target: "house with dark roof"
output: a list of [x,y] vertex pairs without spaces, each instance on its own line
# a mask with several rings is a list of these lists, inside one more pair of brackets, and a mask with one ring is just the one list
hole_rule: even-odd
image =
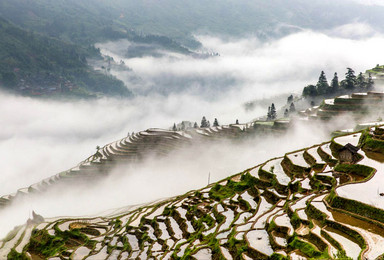
[[349,143],[339,150],[339,159],[340,163],[354,164],[354,163],[358,162],[361,158],[357,152],[358,152],[359,148]]

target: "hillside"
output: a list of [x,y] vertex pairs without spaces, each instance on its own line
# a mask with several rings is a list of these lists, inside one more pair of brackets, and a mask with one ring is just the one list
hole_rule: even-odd
[[170,37],[190,46],[198,45],[193,39],[192,34],[200,32],[210,32],[216,34],[232,36],[247,36],[251,34],[263,38],[280,37],[299,30],[303,28],[319,30],[327,30],[331,28],[358,21],[365,22],[378,30],[382,30],[384,22],[382,15],[383,7],[359,5],[352,1],[322,1],[318,0],[309,2],[298,0],[288,2],[279,0],[269,1],[256,0],[256,1],[234,0],[216,1],[186,1],[168,0],[164,1],[146,0],[135,0],[131,1],[121,0],[106,1],[100,0],[85,0],[81,1],[69,0],[52,1],[44,0],[27,1],[21,0],[2,0],[0,4],[0,14],[15,23],[33,30],[79,43],[88,44],[107,39],[112,40],[133,30],[147,34],[158,34]]
[[10,90],[28,95],[62,95],[67,96],[71,95],[78,96],[94,96],[96,92],[108,95],[128,96],[132,94],[121,81],[111,76],[94,71],[87,63],[87,57],[97,54],[97,50],[91,47],[87,49],[55,39],[38,34],[30,31],[26,31],[0,18],[0,86]]
[[[14,230],[0,245],[0,255],[11,259],[20,255],[44,258],[54,256],[92,259],[121,258],[139,258],[186,259],[191,256],[195,259],[265,259],[269,258],[278,259],[303,257],[321,259],[335,257],[345,257],[374,259],[383,253],[381,249],[384,244],[384,213],[380,190],[382,164],[383,150],[372,150],[372,147],[384,147],[382,139],[383,131],[382,127],[374,127],[369,130],[338,137],[324,143],[292,152],[253,167],[219,182],[177,197],[154,203],[116,211],[107,215],[93,218],[71,219],[60,218],[46,223],[38,214],[24,226]],[[363,148],[356,155],[356,159],[352,164],[342,161],[341,152],[347,143]]]

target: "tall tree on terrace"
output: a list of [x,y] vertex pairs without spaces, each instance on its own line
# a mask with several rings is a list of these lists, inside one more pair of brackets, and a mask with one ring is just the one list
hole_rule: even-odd
[[336,73],[335,71],[334,76],[331,82],[331,93],[333,94],[338,92],[339,90],[339,82],[337,72]]
[[198,128],[198,125],[196,121],[194,124],[194,128]]
[[219,126],[219,124],[217,118],[215,118],[214,121],[213,126],[215,127]]
[[356,78],[354,70],[350,68],[347,68],[346,76],[345,80],[341,81],[343,82],[343,87],[348,90],[353,90],[355,88],[356,82]]
[[274,103],[272,103],[270,110],[270,114],[271,120],[275,120],[277,116],[276,109]]
[[369,73],[366,85],[366,88],[369,90],[373,88],[374,86],[374,82],[372,78],[371,73]]
[[363,76],[362,72],[360,72],[357,77],[356,80],[356,86],[360,89],[365,89],[366,87],[366,81],[364,75]]
[[172,129],[173,131],[177,131],[177,128],[175,122]]
[[319,95],[323,95],[327,93],[329,86],[329,85],[326,78],[324,71],[321,71],[321,73],[319,77],[318,81],[316,85],[317,91]]
[[209,127],[209,123],[206,119],[204,115],[203,118],[202,118],[200,127],[202,128],[206,128]]

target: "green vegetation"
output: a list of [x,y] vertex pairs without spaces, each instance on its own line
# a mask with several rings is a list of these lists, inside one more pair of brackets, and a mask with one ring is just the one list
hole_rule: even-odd
[[333,169],[338,172],[339,172],[356,174],[365,178],[366,178],[372,175],[375,171],[375,169],[365,165],[353,164],[339,164]]
[[221,200],[232,196],[237,192],[241,192],[254,187],[256,184],[256,178],[255,178],[248,173],[242,175],[241,180],[240,182],[235,182],[231,180],[228,180],[226,185],[215,184],[211,189],[209,192],[209,196],[217,200]]
[[9,90],[20,92],[31,95],[55,95],[93,96],[97,92],[108,95],[130,96],[131,93],[122,82],[111,76],[95,71],[87,65],[86,57],[97,55],[98,51],[91,47],[84,48],[32,32],[21,29],[0,18],[0,85]]
[[293,249],[297,249],[301,251],[302,253],[311,258],[324,259],[329,259],[329,256],[327,252],[326,251],[322,252],[318,251],[314,246],[308,243],[303,241],[296,237],[294,237],[292,241],[289,243],[289,247],[290,247]]
[[330,197],[329,202],[330,206],[336,208],[351,212],[370,219],[376,220],[380,222],[384,223],[384,211],[381,209],[376,208],[355,200],[352,200],[337,196],[333,196],[335,197]]
[[362,138],[362,143],[361,145],[363,150],[368,150],[374,152],[380,153],[384,153],[384,140],[377,139],[372,136],[366,131],[361,134],[365,136],[363,137]]
[[14,249],[12,248],[10,252],[7,256],[7,259],[16,260],[28,260],[31,259],[24,254],[26,253],[19,253]]

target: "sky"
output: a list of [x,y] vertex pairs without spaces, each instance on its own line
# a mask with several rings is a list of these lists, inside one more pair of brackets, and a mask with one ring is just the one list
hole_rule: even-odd
[[[112,74],[123,80],[137,94],[131,99],[103,98],[96,100],[66,102],[36,99],[0,93],[0,155],[2,159],[0,181],[0,194],[5,195],[75,166],[96,151],[96,145],[101,146],[126,136],[128,132],[137,132],[151,127],[168,128],[177,123],[186,120],[199,123],[203,115],[212,122],[215,117],[222,124],[234,123],[236,119],[245,123],[266,113],[268,105],[274,101],[280,107],[290,94],[300,95],[304,86],[316,83],[321,70],[325,71],[329,82],[336,71],[342,79],[347,67],[351,67],[357,72],[371,68],[384,59],[384,54],[381,50],[384,45],[384,37],[363,22],[342,26],[326,32],[302,31],[277,40],[262,42],[255,38],[223,39],[218,36],[196,35],[203,45],[202,51],[216,52],[221,55],[203,59],[167,52],[161,57],[124,58],[124,46],[130,42],[104,43],[98,45],[102,52],[124,62],[132,71],[122,71],[112,70]],[[304,126],[279,139],[254,139],[247,143],[236,144],[220,143],[203,147],[194,147],[160,160],[149,159],[142,164],[116,170],[104,183],[85,190],[78,187],[73,187],[25,202],[21,202],[0,212],[0,223],[9,223],[0,227],[0,236],[4,236],[13,226],[26,221],[32,209],[46,217],[62,215],[74,215],[95,214],[109,208],[147,202],[159,198],[176,195],[206,185],[207,173],[211,172],[212,180],[216,181],[286,152],[320,142],[329,138],[322,129],[312,133]],[[246,111],[244,103],[255,100],[255,109]]]

